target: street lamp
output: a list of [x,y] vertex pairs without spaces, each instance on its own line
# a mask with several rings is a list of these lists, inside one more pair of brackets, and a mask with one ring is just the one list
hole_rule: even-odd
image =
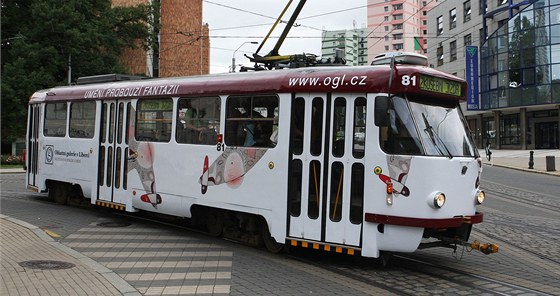
[[247,42],[243,42],[233,53],[232,59],[232,63],[231,72],[235,72],[235,55],[236,53],[243,45],[248,43],[253,44],[258,44],[258,42],[254,41],[248,42],[250,41],[245,41]]

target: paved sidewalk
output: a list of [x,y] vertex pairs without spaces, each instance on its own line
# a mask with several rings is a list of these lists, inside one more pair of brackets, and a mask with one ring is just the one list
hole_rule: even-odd
[[[0,295],[131,295],[141,295],[133,287],[112,271],[87,257],[55,241],[41,229],[25,222],[8,217],[0,214],[0,259],[1,263],[0,270]],[[24,268],[26,262],[31,265]]]
[[[492,150],[492,156],[490,161],[487,160],[485,150],[480,148],[479,153],[483,159],[483,163],[487,165],[491,165],[508,168],[530,172],[545,174],[560,177],[560,149],[548,150]],[[554,156],[555,164],[555,171],[547,171],[546,162],[546,156]],[[529,169],[530,151],[533,151],[533,169]]]

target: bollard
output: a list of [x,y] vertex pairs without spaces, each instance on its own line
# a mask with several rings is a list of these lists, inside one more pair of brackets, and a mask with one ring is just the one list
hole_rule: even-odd
[[546,156],[546,171],[555,171],[555,156]]
[[531,169],[535,168],[533,167],[534,165],[534,155],[533,157],[534,151],[530,151],[529,163],[529,167],[527,168]]

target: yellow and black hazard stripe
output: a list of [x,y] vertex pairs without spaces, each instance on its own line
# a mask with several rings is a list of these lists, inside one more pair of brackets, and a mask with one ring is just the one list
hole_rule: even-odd
[[292,239],[288,239],[288,243],[290,246],[308,248],[318,250],[322,250],[328,252],[332,252],[349,255],[355,255],[360,252],[360,249],[347,247],[338,245],[333,245],[321,243],[311,242]]
[[118,210],[125,211],[126,208],[125,205],[118,204],[107,202],[101,201],[97,200],[99,201],[96,201],[96,205],[99,206],[108,208]]

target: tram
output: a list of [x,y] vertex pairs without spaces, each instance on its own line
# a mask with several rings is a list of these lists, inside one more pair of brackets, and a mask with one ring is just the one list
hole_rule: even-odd
[[145,79],[57,87],[35,92],[29,100],[27,140],[27,187],[34,192],[46,192],[61,205],[74,198],[85,198],[94,205],[129,212],[145,211],[187,218],[195,225],[204,225],[211,235],[232,237],[263,245],[276,253],[286,246],[304,247],[367,257],[378,257],[385,252],[413,252],[420,248],[470,246],[487,253],[497,251],[496,245],[468,243],[472,226],[484,220],[475,207],[483,202],[484,194],[480,189],[481,161],[459,105],[466,97],[467,86],[464,80],[422,65],[407,63],[403,55],[401,64],[394,58],[387,64],[354,67],[330,66],[173,78]]

